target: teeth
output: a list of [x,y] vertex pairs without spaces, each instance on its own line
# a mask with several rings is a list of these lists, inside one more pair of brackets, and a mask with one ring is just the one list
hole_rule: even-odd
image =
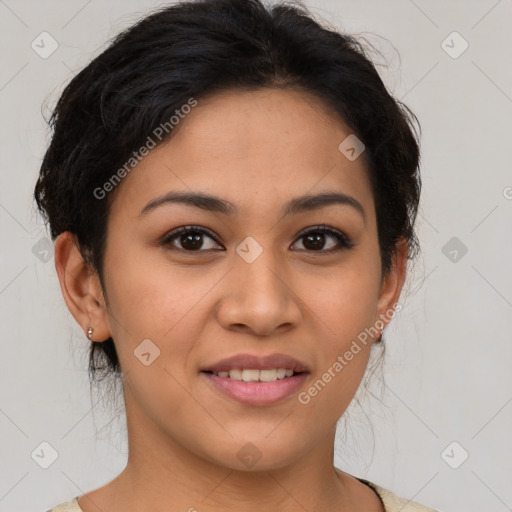
[[242,371],[237,369],[238,370],[230,370],[229,373],[229,378],[241,381],[242,379]]
[[220,377],[229,378],[235,380],[247,382],[272,382],[277,380],[281,380],[287,377],[291,377],[294,373],[293,369],[279,368],[277,369],[266,369],[262,370],[254,369],[235,369],[228,371],[221,371],[214,374]]
[[277,380],[277,369],[264,369],[266,370],[261,370],[259,373],[259,380],[263,381],[264,382],[271,382]]
[[253,370],[246,369],[242,370],[242,380],[245,382],[255,382],[259,381],[260,371],[256,369]]

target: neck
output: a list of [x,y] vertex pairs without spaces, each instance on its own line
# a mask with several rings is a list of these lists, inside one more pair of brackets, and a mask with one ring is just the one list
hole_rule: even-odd
[[262,507],[283,512],[292,512],[308,510],[355,510],[353,500],[353,478],[335,469],[333,465],[335,425],[314,448],[284,466],[263,471],[242,471],[223,466],[198,456],[172,439],[146,417],[137,417],[137,422],[132,422],[127,406],[127,419],[129,446],[128,462],[123,472],[109,484],[108,498],[104,498],[102,510],[151,510],[155,512],[186,511],[211,512],[220,510],[231,512],[243,510],[247,512],[261,512]]

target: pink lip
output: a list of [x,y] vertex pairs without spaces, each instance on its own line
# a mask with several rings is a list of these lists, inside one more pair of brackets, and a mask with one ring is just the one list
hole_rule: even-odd
[[[246,382],[217,376],[211,373],[200,372],[213,387],[228,396],[242,403],[249,405],[267,405],[275,403],[289,396],[302,386],[309,373],[301,373],[279,380],[272,382]],[[250,368],[250,366],[244,366],[244,368]]]
[[[309,374],[309,370],[305,363],[285,354],[275,353],[265,356],[260,356],[249,354],[240,354],[224,359],[204,368],[201,373],[215,389],[240,402],[250,405],[263,405],[272,404],[284,399],[296,391],[303,383]],[[246,382],[218,376],[213,374],[223,371],[250,369],[277,369],[280,368],[291,369],[298,374],[272,382]]]
[[221,360],[210,366],[203,368],[202,371],[207,372],[213,372],[217,373],[221,371],[228,371],[234,369],[260,369],[258,370],[280,368],[291,369],[297,372],[308,372],[309,370],[305,364],[294,358],[284,354],[276,353],[265,356],[259,356],[248,354],[238,354],[229,358]]

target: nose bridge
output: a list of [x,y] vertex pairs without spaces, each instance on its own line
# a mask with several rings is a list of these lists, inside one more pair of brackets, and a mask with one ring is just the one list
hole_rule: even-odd
[[253,237],[248,237],[237,246],[234,262],[230,275],[231,283],[228,296],[224,297],[219,312],[219,321],[227,328],[244,326],[255,333],[262,335],[269,334],[283,324],[296,324],[300,316],[300,309],[283,273],[284,268],[274,250],[262,247]]
[[270,247],[264,248],[254,237],[248,237],[236,247],[236,252],[239,259],[235,259],[235,269],[237,276],[237,282],[239,282],[238,291],[242,291],[250,298],[264,298],[271,302],[279,301],[285,298],[286,292],[283,281],[284,276],[278,275],[284,271],[274,252]]

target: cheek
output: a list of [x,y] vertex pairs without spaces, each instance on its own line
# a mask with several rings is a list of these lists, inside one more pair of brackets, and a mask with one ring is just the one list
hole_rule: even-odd
[[136,250],[127,246],[126,250],[121,250],[119,245],[115,253],[122,254],[122,257],[111,256],[105,263],[107,281],[106,285],[108,290],[112,315],[119,317],[119,322],[123,321],[134,330],[145,336],[161,336],[170,329],[176,318],[180,318],[180,313],[186,310],[187,304],[197,296],[200,290],[194,288],[194,282],[187,279],[186,272],[179,268],[168,263],[161,256],[157,258],[153,257],[152,252],[159,253],[156,249]]
[[183,361],[193,346],[194,340],[198,339],[204,326],[203,315],[208,293],[219,279],[217,275],[200,270],[199,267],[192,269],[172,265],[160,255],[158,259],[148,260],[128,251],[113,265],[106,264],[106,283],[109,299],[110,326],[124,370],[132,369],[134,361],[133,353],[143,340],[150,339],[160,352],[155,364],[167,367],[176,366],[176,361]]
[[313,275],[302,274],[296,278],[300,286],[297,290],[297,296],[306,305],[313,322],[321,326],[323,331],[331,341],[334,349],[343,349],[343,345],[350,342],[362,331],[373,324],[377,313],[378,295],[378,276],[371,270],[372,266],[361,258],[360,264],[355,257],[350,263],[341,267],[333,268],[331,272]]

